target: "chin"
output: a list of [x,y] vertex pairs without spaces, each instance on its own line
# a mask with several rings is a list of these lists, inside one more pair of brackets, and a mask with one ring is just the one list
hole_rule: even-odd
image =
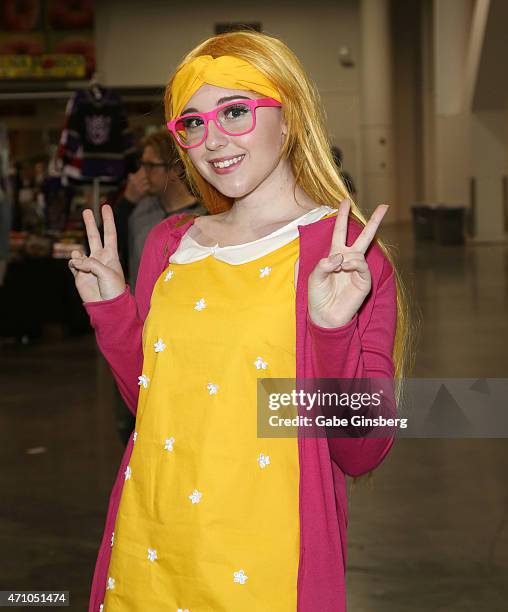
[[214,184],[214,187],[222,194],[227,197],[235,199],[239,199],[247,195],[256,188],[254,187],[247,189],[243,187],[238,186],[228,187],[227,188],[223,185],[218,184]]
[[254,190],[262,181],[255,178],[248,180],[244,177],[234,177],[231,175],[221,175],[223,176],[214,175],[207,177],[207,181],[224,196],[231,198],[238,199],[246,196]]

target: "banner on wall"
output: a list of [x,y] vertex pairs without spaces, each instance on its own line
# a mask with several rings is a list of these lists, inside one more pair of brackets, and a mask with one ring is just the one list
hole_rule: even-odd
[[1,0],[0,5],[0,78],[9,79],[29,79],[90,78],[95,69],[94,14],[94,0],[7,0]]

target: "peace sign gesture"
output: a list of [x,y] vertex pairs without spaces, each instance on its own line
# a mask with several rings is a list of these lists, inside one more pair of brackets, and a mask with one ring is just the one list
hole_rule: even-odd
[[117,237],[112,208],[108,205],[104,205],[101,210],[103,219],[104,231],[104,244],[103,246],[93,213],[90,209],[84,210],[82,214],[86,229],[90,252],[90,257],[85,257],[78,251],[72,251],[68,264],[74,276],[76,287],[82,300],[85,302],[111,299],[123,293],[125,289],[125,283],[124,274],[119,259],[117,247]]
[[384,204],[378,206],[352,246],[346,246],[346,241],[350,201],[346,199],[340,203],[333,233],[329,256],[320,260],[309,276],[308,283],[308,308],[311,319],[319,326],[329,328],[339,327],[348,323],[354,316],[371,290],[371,274],[364,256],[389,206]]

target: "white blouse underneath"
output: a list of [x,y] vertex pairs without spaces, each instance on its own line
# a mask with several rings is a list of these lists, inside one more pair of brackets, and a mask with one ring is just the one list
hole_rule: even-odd
[[337,209],[323,204],[264,237],[253,241],[237,245],[232,245],[221,247],[217,244],[213,246],[205,246],[198,243],[186,233],[183,237],[178,247],[169,259],[169,263],[185,264],[200,260],[212,255],[217,259],[233,265],[237,265],[257,259],[290,242],[299,235],[298,226],[312,223],[337,210]]

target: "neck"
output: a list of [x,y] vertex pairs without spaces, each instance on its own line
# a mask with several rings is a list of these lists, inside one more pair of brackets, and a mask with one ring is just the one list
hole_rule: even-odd
[[233,225],[254,228],[297,218],[318,206],[304,191],[300,186],[295,186],[296,182],[288,160],[281,160],[274,170],[255,190],[240,198],[235,199],[231,209],[225,213],[225,220]]
[[164,207],[167,212],[171,212],[192,204],[196,199],[182,182],[178,181],[168,182],[166,190],[159,196]]

